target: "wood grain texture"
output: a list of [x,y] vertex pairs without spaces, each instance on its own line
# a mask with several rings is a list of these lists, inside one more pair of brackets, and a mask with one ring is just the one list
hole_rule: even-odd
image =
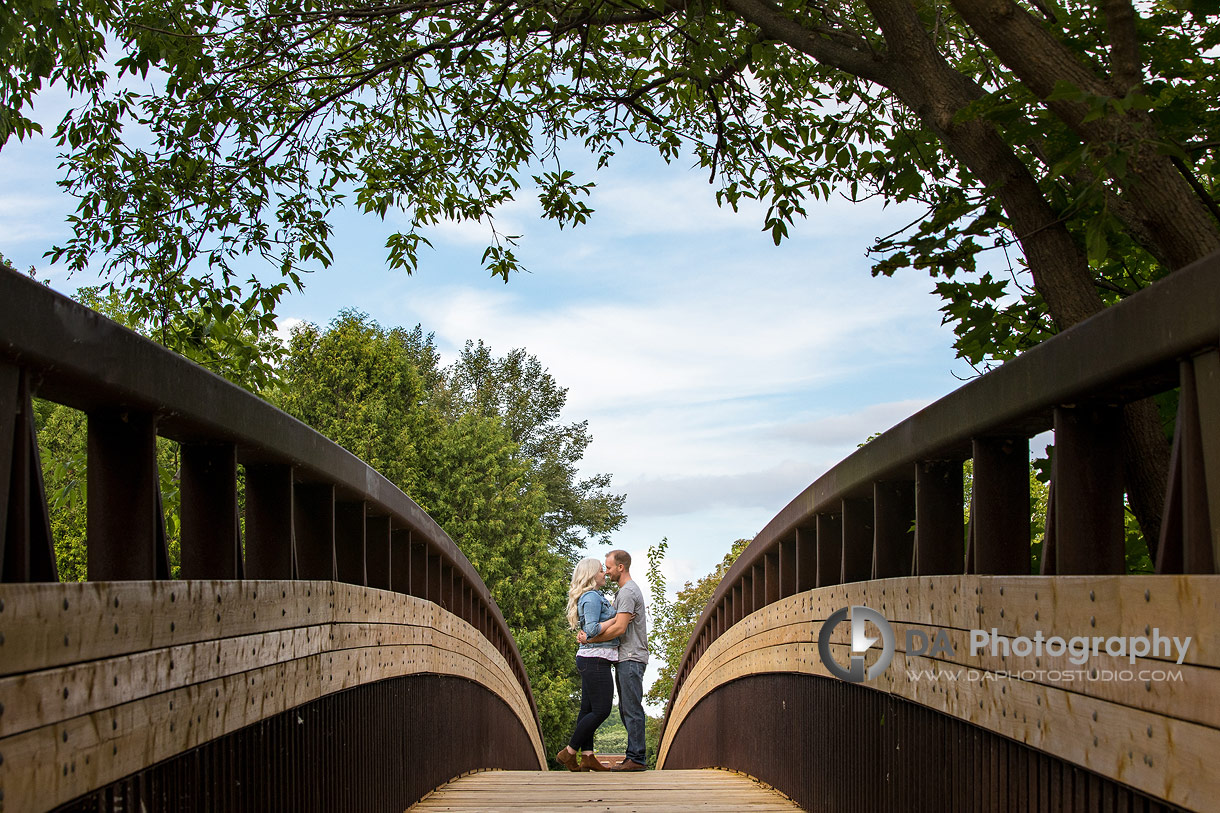
[[412,674],[452,675],[475,681],[502,698],[529,733],[540,767],[546,763],[529,701],[502,655],[477,629],[430,602],[397,593],[326,581],[303,582],[180,581],[0,585],[0,782],[5,810],[37,810],[52,807],[213,739],[325,695],[370,682]]
[[[824,588],[794,595],[747,617],[715,640],[692,670],[670,712],[657,764],[663,766],[670,742],[694,704],[717,687],[743,676],[771,672],[798,672],[833,679],[818,655],[817,639],[823,621],[843,606],[863,604],[881,612],[894,627],[897,651],[886,673],[862,685],[899,696],[993,731],[1188,809],[1206,809],[1220,793],[1220,778],[1211,766],[1220,748],[1220,592],[1220,576],[1013,577],[941,576],[892,579]],[[1163,635],[1193,639],[1181,666],[1170,659],[1100,655],[1079,666],[1064,657],[970,654],[969,629],[995,629],[1002,636],[1139,636],[1158,628]],[[945,631],[955,651],[934,657],[906,653],[906,630]],[[1104,671],[1179,672],[1181,680],[1107,680]],[[849,625],[840,623],[830,641],[841,663],[848,663]],[[931,673],[959,674],[958,680],[931,677]]]
[[408,809],[416,813],[447,811],[451,813],[489,813],[493,811],[527,811],[560,810],[576,813],[615,810],[663,813],[787,813],[801,809],[781,794],[739,774],[713,769],[618,773],[575,773],[564,771],[489,771],[460,777],[441,787]]

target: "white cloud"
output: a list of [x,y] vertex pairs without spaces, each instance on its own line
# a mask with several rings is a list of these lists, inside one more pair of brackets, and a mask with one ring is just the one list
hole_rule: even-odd
[[[16,192],[10,190],[24,186],[19,175],[15,176],[9,172],[8,162],[0,163],[0,173],[5,176],[8,188],[0,193],[0,248],[22,244],[38,243],[40,248],[56,240],[65,238],[69,232],[63,219],[73,207],[62,195]],[[32,256],[25,264],[39,264]],[[24,251],[23,258],[30,255],[30,251]],[[41,254],[41,250],[35,249],[37,254]]]
[[627,495],[626,510],[633,516],[674,516],[719,507],[759,508],[777,511],[811,481],[811,474],[808,465],[786,460],[764,470],[722,474],[655,478],[645,477],[627,482],[618,487]]
[[290,342],[293,330],[297,327],[305,323],[306,320],[294,317],[284,317],[276,320],[276,325],[275,336],[282,344],[286,345]]
[[[529,228],[526,224],[538,218],[539,207],[536,200],[531,199],[529,190],[522,190],[516,199],[496,209],[492,220],[442,220],[429,230],[430,240],[447,242],[455,245],[484,247],[494,242],[496,233],[502,236],[519,236]],[[395,223],[401,228],[408,226],[407,217],[400,212]]]
[[595,190],[590,203],[596,211],[595,218],[604,218],[614,222],[616,231],[624,237],[644,235],[689,236],[707,232],[741,231],[758,232],[762,223],[761,207],[746,202],[737,214],[731,208],[714,206],[714,188],[692,172],[684,173],[668,172],[660,175],[612,181]]
[[910,399],[869,405],[847,414],[830,415],[812,420],[789,423],[776,428],[775,433],[777,437],[815,446],[838,446],[863,443],[869,436],[885,431],[919,411],[930,402],[926,399]]

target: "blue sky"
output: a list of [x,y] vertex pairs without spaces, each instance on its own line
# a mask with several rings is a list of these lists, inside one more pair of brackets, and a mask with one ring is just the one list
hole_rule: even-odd
[[[873,239],[909,222],[917,212],[843,200],[809,204],[809,216],[778,249],[761,229],[762,211],[718,209],[705,172],[665,163],[643,148],[628,148],[597,178],[590,201],[596,213],[587,225],[562,231],[538,218],[538,205],[526,195],[498,216],[500,231],[524,235],[518,254],[530,271],[504,282],[489,277],[478,264],[489,233],[480,224],[447,224],[436,229],[415,276],[385,269],[385,237],[403,221],[343,212],[336,223],[334,267],[308,276],[305,292],[285,300],[280,311],[285,328],[300,319],[325,324],[342,308],[360,308],[385,325],[424,325],[449,361],[468,339],[484,339],[498,354],[519,346],[536,355],[568,392],[567,419],[588,420],[593,439],[583,470],[612,473],[614,489],[627,495],[628,522],[615,540],[642,563],[648,546],[667,536],[671,550],[665,570],[671,590],[710,571],[737,537],[751,537],[796,494],[871,434],[881,431],[958,386],[969,368],[955,360],[929,277],[917,271],[874,280],[864,250]],[[70,292],[88,279],[71,279],[40,257],[50,244],[68,235],[63,220],[74,204],[57,189],[56,148],[45,138],[7,145],[0,155],[0,250],[22,270],[32,264],[61,291]],[[39,116],[50,131],[65,100],[51,94],[40,101]]]

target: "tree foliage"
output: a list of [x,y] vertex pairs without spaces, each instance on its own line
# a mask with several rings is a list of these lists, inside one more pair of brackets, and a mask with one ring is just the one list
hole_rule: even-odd
[[0,75],[0,148],[12,137],[20,139],[43,131],[42,126],[26,115],[34,99],[45,83],[63,82],[70,90],[80,92],[100,90],[106,75],[96,67],[104,51],[106,31],[113,30],[116,4],[107,0],[81,0],[71,3],[56,3],[43,0],[4,0],[0,5],[0,63],[7,67]]
[[661,570],[668,546],[667,538],[648,549],[648,578],[651,593],[649,647],[658,674],[645,696],[647,703],[665,706],[668,702],[681,661],[698,620],[726,573],[749,543],[749,539],[737,539],[712,572],[694,582],[686,582],[672,601],[668,599],[666,580]]
[[[410,225],[389,240],[389,264],[412,270],[431,226],[444,219],[484,221],[490,227],[485,266],[505,278],[517,265],[513,237],[495,230],[495,210],[526,187],[536,188],[544,214],[565,226],[586,221],[591,178],[577,176],[560,160],[565,147],[585,151],[604,167],[627,138],[653,145],[667,161],[688,154],[711,175],[726,206],[753,198],[766,204],[764,227],[778,243],[812,200],[842,191],[925,203],[929,216],[879,243],[881,274],[914,264],[942,277],[967,358],[1003,358],[1050,325],[1060,329],[1157,276],[1220,246],[1213,191],[1216,140],[1215,4],[1037,3],[1028,7],[1011,0],[836,0],[814,3],[761,0],[638,3],[634,0],[370,3],[284,5],[274,0],[128,0],[111,13],[100,7],[68,19],[22,3],[10,27],[49,45],[15,62],[33,76],[48,75],[47,58],[60,55],[64,76],[83,76],[63,44],[92,24],[121,42],[118,72],[151,84],[76,82],[84,101],[57,128],[70,157],[66,186],[81,197],[74,238],[55,252],[79,268],[98,250],[115,273],[149,291],[168,290],[211,317],[232,300],[252,314],[267,310],[305,268],[329,265],[332,210],[346,204],[380,216],[402,208]],[[1033,273],[1022,292],[996,276],[975,275],[977,254],[995,246],[1016,245]],[[235,283],[234,258],[253,254],[272,259],[283,281]],[[19,108],[33,91],[13,88],[6,101]]]
[[561,413],[566,403],[567,389],[560,387],[536,357],[516,348],[498,359],[484,342],[468,341],[455,363],[445,370],[449,414],[473,414],[501,419],[510,436],[530,462],[532,479],[546,490],[548,508],[544,521],[551,536],[551,547],[575,565],[586,545],[594,541],[609,544],[609,535],[624,524],[624,496],[609,493],[610,474],[598,474],[578,480],[577,465],[591,441],[587,421],[560,423]]

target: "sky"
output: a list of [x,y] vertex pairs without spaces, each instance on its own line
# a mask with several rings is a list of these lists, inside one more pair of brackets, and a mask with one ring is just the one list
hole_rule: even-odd
[[[762,229],[762,211],[718,209],[706,174],[680,161],[668,166],[646,148],[628,148],[595,177],[590,223],[565,231],[539,218],[539,206],[527,196],[504,209],[497,220],[501,232],[524,235],[517,254],[529,270],[504,281],[489,276],[478,264],[489,234],[482,224],[446,224],[433,231],[415,275],[386,269],[385,238],[406,221],[400,213],[381,219],[343,210],[336,219],[333,267],[307,276],[304,293],[288,297],[278,310],[284,330],[303,320],[325,325],[344,307],[362,310],[385,326],[422,324],[449,362],[468,339],[483,340],[499,355],[519,346],[536,356],[568,393],[564,420],[588,420],[592,439],[581,472],[610,472],[613,491],[626,494],[627,523],[613,540],[635,558],[634,574],[643,577],[648,547],[667,537],[670,550],[663,569],[670,591],[711,571],[737,538],[751,538],[796,495],[869,436],[885,430],[960,385],[970,368],[956,359],[928,275],[909,270],[892,278],[871,278],[865,250],[873,240],[914,220],[917,211],[835,198],[813,203],[779,248]],[[47,138],[8,143],[0,154],[0,251],[22,271],[30,266],[65,294],[92,281],[46,264],[42,252],[70,234],[63,220],[75,203],[58,189],[57,151]],[[49,132],[67,101],[50,93],[35,112]]]

